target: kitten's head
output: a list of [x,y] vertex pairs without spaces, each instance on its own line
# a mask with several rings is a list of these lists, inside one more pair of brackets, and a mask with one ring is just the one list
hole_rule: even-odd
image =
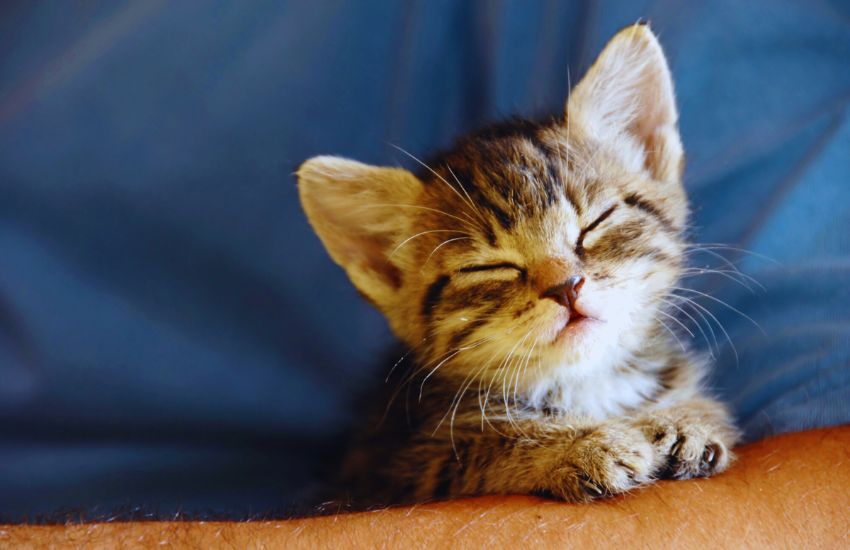
[[395,334],[419,355],[420,362],[442,374],[486,380],[510,371],[520,386],[557,369],[584,369],[606,363],[638,349],[658,329],[667,296],[679,276],[684,247],[682,235],[688,209],[681,181],[683,159],[672,84],[665,58],[656,39],[647,26],[637,25],[617,33],[568,99],[565,116],[542,122],[517,121],[489,127],[460,141],[451,151],[431,161],[416,175],[401,168],[379,168],[336,157],[316,157],[304,163],[298,172],[301,201],[310,221],[334,260],[344,268],[359,291],[385,314]]

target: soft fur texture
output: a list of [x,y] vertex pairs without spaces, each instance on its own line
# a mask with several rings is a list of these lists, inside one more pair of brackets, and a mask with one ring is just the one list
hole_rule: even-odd
[[410,364],[382,419],[362,434],[346,461],[344,476],[357,502],[394,502],[486,493],[540,493],[576,502],[623,492],[662,477],[686,478],[709,475],[727,468],[736,435],[724,406],[705,396],[699,386],[704,362],[685,351],[673,334],[678,303],[674,290],[685,269],[687,204],[681,181],[683,161],[672,82],[660,45],[647,26],[635,25],[618,32],[568,99],[565,116],[539,122],[519,120],[488,127],[460,141],[452,150],[422,165],[419,175],[397,168],[379,168],[335,157],[316,157],[304,163],[297,173],[304,211],[334,260],[344,268],[360,292],[385,314],[395,334],[409,350]]

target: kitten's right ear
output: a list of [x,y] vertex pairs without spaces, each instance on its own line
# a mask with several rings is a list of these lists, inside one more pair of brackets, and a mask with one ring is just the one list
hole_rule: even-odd
[[399,206],[414,204],[422,188],[421,182],[411,173],[404,169],[375,167],[347,159],[330,156],[319,156],[306,161],[297,171],[300,199],[308,219],[334,261],[343,267],[358,290],[382,310],[391,305],[401,284],[401,272],[396,259],[390,257],[393,247],[405,236],[410,219]]
[[[618,137],[626,137],[628,143],[637,146],[646,167],[656,180],[670,182],[680,182],[683,164],[683,153],[677,125],[678,118],[672,80],[667,62],[658,40],[647,25],[637,24],[622,30],[611,39],[588,72],[571,93],[567,105],[567,118],[578,122],[584,129],[603,141],[616,142]],[[628,150],[633,148],[625,147],[624,156],[633,157]]]

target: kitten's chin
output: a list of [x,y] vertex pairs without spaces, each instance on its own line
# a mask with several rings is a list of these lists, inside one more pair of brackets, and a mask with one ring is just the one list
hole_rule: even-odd
[[582,366],[595,365],[606,362],[606,358],[616,355],[621,346],[618,336],[618,327],[611,323],[596,317],[582,315],[560,320],[553,330],[554,335],[548,345],[548,362],[561,368],[569,368]]
[[560,321],[560,327],[556,327],[554,337],[550,344],[557,348],[566,348],[578,351],[585,345],[587,339],[592,338],[594,331],[597,331],[601,326],[605,324],[603,320],[588,316],[574,313],[568,316],[569,317]]

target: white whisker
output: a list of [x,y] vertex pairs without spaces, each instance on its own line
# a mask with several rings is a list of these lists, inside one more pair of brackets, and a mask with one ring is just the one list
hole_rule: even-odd
[[[482,215],[480,209],[475,205],[466,189],[454,172],[448,164],[444,165],[463,192],[466,198],[466,202],[470,207],[473,213],[477,214],[480,219]],[[487,220],[481,219],[482,222],[486,223]]]
[[693,332],[687,328],[687,326],[673,316],[667,313],[662,310],[657,310],[657,312],[661,314],[670,319],[679,325],[687,333],[693,338],[694,336]]
[[698,329],[702,335],[707,345],[711,348],[711,342],[708,337],[702,326],[698,321],[679,305],[673,302],[667,300],[663,298],[659,298],[662,302],[678,310],[682,314],[688,318]]
[[679,295],[679,297],[683,299],[685,304],[690,304],[692,308],[695,307],[701,310],[710,317],[718,326],[724,334],[736,358],[736,364],[740,363],[736,348],[724,326],[720,322],[707,308],[695,301],[689,298]]
[[420,274],[422,273],[433,255],[442,247],[452,242],[463,240],[470,240],[470,237],[458,237],[450,239],[443,242],[434,248],[428,256],[420,269]]
[[457,196],[463,200],[463,196],[444,178],[432,168],[412,154],[401,147],[394,144],[390,144],[390,145],[406,155],[431,172],[435,176],[440,180],[454,192]]
[[444,230],[438,229],[436,230],[429,230],[420,232],[406,239],[396,246],[388,256],[388,259],[391,259],[394,254],[402,247],[409,242],[416,238],[427,234],[444,232],[461,233],[468,235],[469,234],[459,230]]
[[753,324],[757,328],[766,336],[765,332],[759,324],[749,316],[724,301],[703,292],[692,289],[681,287],[672,287],[676,290],[690,292],[714,301],[720,304],[743,317]]
[[386,204],[376,203],[378,204],[371,204],[361,205],[360,208],[414,208],[440,214],[449,217],[477,230],[479,228],[476,224],[471,224],[469,220],[458,217],[439,209],[417,205],[388,203]]
[[687,350],[685,346],[681,341],[674,331],[662,320],[656,317],[655,320],[659,322],[673,337],[677,342],[681,348],[683,352],[687,353]]

